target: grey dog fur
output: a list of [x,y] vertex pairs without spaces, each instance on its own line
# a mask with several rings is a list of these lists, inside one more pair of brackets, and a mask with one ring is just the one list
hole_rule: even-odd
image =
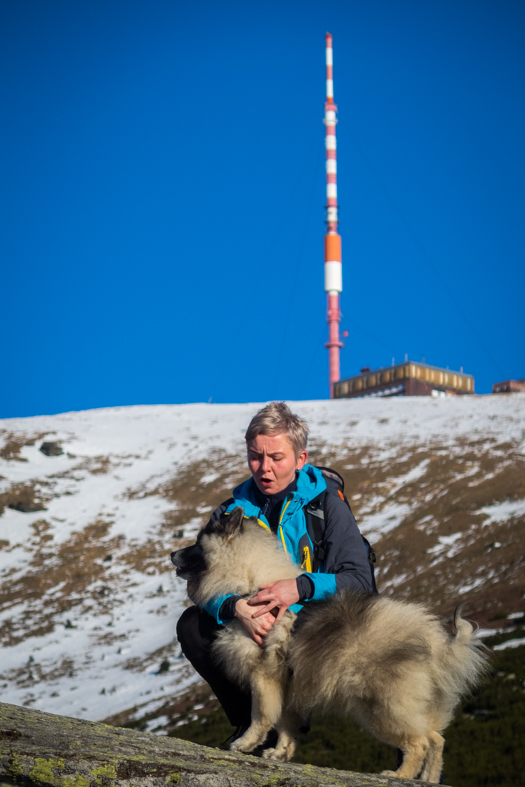
[[[381,596],[370,596],[348,591],[333,595],[320,602],[308,603],[300,625],[294,628],[296,615],[289,610],[267,636],[264,649],[258,646],[236,619],[225,625],[214,642],[213,653],[231,680],[252,689],[252,723],[248,730],[230,746],[235,751],[248,752],[263,744],[270,729],[275,728],[279,736],[275,748],[264,750],[263,757],[287,761],[294,754],[299,727],[314,708],[348,714],[378,739],[403,751],[403,762],[397,771],[383,771],[385,775],[439,782],[442,767],[443,733],[460,698],[476,685],[488,668],[482,644],[475,638],[472,625],[456,613],[454,635],[449,635],[441,622],[422,605],[402,602]],[[281,579],[294,578],[303,573],[279,547],[276,537],[260,526],[255,518],[245,518],[243,508],[237,509],[200,533],[197,542],[206,567],[188,581],[188,594],[193,602],[201,606],[218,595],[234,592],[250,598],[261,586]],[[182,562],[185,549],[176,554]]]

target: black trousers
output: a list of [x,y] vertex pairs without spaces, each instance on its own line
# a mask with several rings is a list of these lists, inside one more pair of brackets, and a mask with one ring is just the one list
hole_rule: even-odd
[[211,657],[211,648],[214,638],[221,627],[208,613],[196,606],[192,606],[184,611],[177,624],[177,637],[183,653],[203,679],[209,684],[224,710],[231,724],[235,727],[243,725],[249,725],[251,720],[251,694],[230,681],[218,665],[214,663]]

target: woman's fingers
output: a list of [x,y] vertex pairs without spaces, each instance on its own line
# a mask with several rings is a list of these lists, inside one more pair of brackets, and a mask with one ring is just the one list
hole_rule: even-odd
[[261,590],[254,596],[248,600],[248,605],[253,606],[265,603],[273,596],[272,592],[263,590]]
[[[274,603],[273,605],[269,605],[263,606],[252,614],[252,618],[255,619],[261,617],[262,615],[271,614],[272,609],[276,606]],[[272,626],[275,621],[276,620],[272,621]]]

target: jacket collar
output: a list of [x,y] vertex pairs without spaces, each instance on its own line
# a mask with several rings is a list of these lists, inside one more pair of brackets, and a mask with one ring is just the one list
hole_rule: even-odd
[[296,491],[296,478],[294,475],[293,481],[283,490],[274,495],[266,495],[260,491],[255,482],[252,485],[255,501],[262,509],[269,501],[272,508],[277,504],[281,502],[290,494]]
[[[295,482],[296,486],[295,491],[291,492],[292,496],[292,500],[302,507],[307,504],[326,489],[326,483],[320,470],[313,466],[309,465],[305,465],[302,470],[297,471]],[[254,479],[251,477],[233,490],[233,497],[237,500],[247,500],[258,505],[258,500],[256,495],[257,489]]]

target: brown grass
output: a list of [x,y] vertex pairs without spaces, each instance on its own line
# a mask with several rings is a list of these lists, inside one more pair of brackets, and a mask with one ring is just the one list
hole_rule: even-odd
[[54,432],[43,432],[31,435],[25,435],[17,434],[4,430],[0,430],[0,435],[4,440],[2,447],[0,449],[0,457],[8,461],[17,461],[26,462],[27,460],[21,457],[20,452],[24,446],[33,446],[39,440],[44,438],[50,434],[54,434]]
[[[207,509],[204,513],[200,514],[202,525],[206,524],[213,510],[223,501],[231,496],[232,489],[246,478],[247,472],[245,458],[215,449],[206,459],[193,462],[181,469],[171,480],[148,491],[146,486],[128,490],[128,499],[133,499],[158,495],[176,504],[176,508],[165,514],[161,535],[176,534],[179,539],[178,531],[198,514],[196,509]],[[211,480],[207,480],[212,474],[216,477]]]
[[102,722],[115,726],[132,726],[134,719],[140,716],[142,724],[158,717],[167,715],[172,723],[167,725],[166,729],[175,729],[175,722],[188,719],[196,713],[203,718],[220,707],[208,684],[200,683],[193,686],[175,699],[171,698],[167,700],[165,704],[151,712],[141,715],[141,705],[106,718]]
[[49,492],[46,494],[45,489],[49,490],[51,483],[40,480],[32,480],[24,483],[13,484],[4,492],[0,494],[0,517],[6,508],[11,508],[26,513],[47,510],[45,505],[52,496]]
[[[0,588],[0,608],[5,609],[24,601],[29,602],[22,617],[15,619],[6,619],[0,627],[0,642],[6,646],[17,644],[29,636],[39,636],[54,630],[54,617],[79,606],[84,613],[96,611],[100,614],[105,614],[113,608],[116,602],[110,593],[100,593],[88,587],[96,582],[103,581],[106,587],[107,565],[102,562],[109,552],[118,550],[122,541],[120,537],[102,541],[107,535],[111,522],[97,521],[80,531],[72,534],[69,540],[53,550],[49,532],[50,525],[43,519],[33,525],[35,536],[33,543],[34,550],[24,574],[4,579]],[[43,604],[36,603],[61,583],[60,591],[46,598]]]
[[[414,446],[400,451],[397,457],[384,460],[375,445],[341,453],[319,447],[315,461],[337,469],[345,479],[345,490],[359,524],[361,512],[369,513],[383,510],[390,503],[409,504],[412,510],[395,528],[378,539],[374,545],[378,558],[378,587],[394,583],[387,589],[398,597],[429,603],[438,613],[450,614],[458,602],[466,602],[467,611],[481,624],[485,625],[504,609],[525,609],[525,517],[484,527],[485,517],[479,509],[509,500],[525,499],[525,459],[517,446],[507,442],[461,439],[452,450],[437,443],[431,446]],[[438,554],[428,551],[439,545],[439,536],[448,536],[461,532],[450,558],[446,547]],[[396,490],[396,481],[418,466],[425,459],[428,463],[422,475]],[[485,580],[477,587],[462,594],[462,589],[477,579]],[[501,542],[501,548],[494,547],[495,542]]]

